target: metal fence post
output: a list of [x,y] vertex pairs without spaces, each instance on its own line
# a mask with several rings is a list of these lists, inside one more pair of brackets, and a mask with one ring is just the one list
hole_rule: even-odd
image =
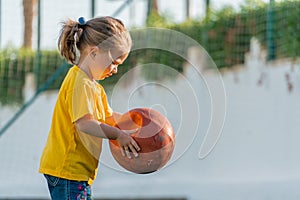
[[270,0],[267,10],[266,28],[267,29],[266,31],[267,47],[268,57],[267,55],[267,60],[274,60],[276,57],[276,48],[274,32],[274,6],[275,0]]
[[41,46],[41,27],[41,0],[37,0],[37,44],[36,61],[34,70],[36,77],[36,85],[38,88],[40,84],[39,77],[41,76],[39,76],[41,69]]
[[97,0],[91,0],[90,4],[91,2],[91,17],[92,19],[95,15],[95,1]]
[[0,0],[0,50],[2,46],[2,0]]

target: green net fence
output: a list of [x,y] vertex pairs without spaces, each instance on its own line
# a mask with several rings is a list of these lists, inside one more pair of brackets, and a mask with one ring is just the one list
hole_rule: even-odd
[[[26,74],[31,73],[35,75],[37,89],[44,85],[54,72],[61,67],[64,66],[65,62],[59,55],[56,51],[43,51],[39,54],[33,51],[19,50],[20,51],[14,50],[16,51],[2,51],[0,55],[0,95],[1,99],[0,103],[5,104],[23,104],[23,86],[24,88]],[[62,81],[63,77],[67,73],[67,68],[65,68],[64,72],[59,75],[55,81],[51,85],[47,86],[48,90],[54,89],[58,89]]]
[[218,14],[216,19],[213,19],[202,24],[194,21],[183,25],[175,25],[173,28],[189,35],[203,45],[208,52],[212,57],[216,64],[219,68],[226,67],[230,67],[244,62],[244,54],[249,51],[250,40],[253,36],[257,37],[262,45],[268,52],[270,59],[289,57],[299,57],[300,53],[299,49],[300,45],[299,30],[300,32],[300,21],[298,20],[300,16],[300,1],[285,1],[283,2],[259,7],[254,10],[243,10],[240,12],[235,14],[229,13],[222,13]]

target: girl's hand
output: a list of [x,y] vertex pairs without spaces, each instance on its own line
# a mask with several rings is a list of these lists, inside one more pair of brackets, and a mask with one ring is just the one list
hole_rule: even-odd
[[136,157],[138,157],[138,153],[136,152],[140,151],[140,148],[136,142],[130,135],[131,134],[135,133],[139,129],[136,129],[132,130],[120,130],[120,133],[117,139],[115,140],[118,142],[121,149],[121,152],[123,156],[128,156],[126,157],[131,158],[130,150],[134,155]]

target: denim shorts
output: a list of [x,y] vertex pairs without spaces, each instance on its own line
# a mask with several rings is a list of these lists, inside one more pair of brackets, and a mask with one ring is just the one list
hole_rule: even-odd
[[51,200],[92,200],[91,192],[91,188],[86,181],[77,181],[69,180],[49,175],[46,174],[44,175],[47,181],[50,194],[51,198]]

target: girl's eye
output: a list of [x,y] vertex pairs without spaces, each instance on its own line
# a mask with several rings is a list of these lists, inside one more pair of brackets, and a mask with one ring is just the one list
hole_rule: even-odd
[[119,63],[115,61],[113,61],[112,64],[115,65],[119,65]]

